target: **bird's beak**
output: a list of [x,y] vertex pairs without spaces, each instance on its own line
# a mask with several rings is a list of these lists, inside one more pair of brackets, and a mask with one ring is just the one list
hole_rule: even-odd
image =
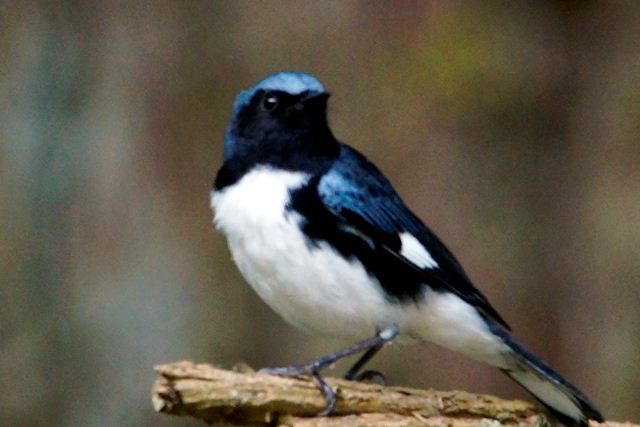
[[326,100],[330,97],[330,93],[326,92],[310,92],[302,101],[305,107],[310,107],[315,106],[326,105]]

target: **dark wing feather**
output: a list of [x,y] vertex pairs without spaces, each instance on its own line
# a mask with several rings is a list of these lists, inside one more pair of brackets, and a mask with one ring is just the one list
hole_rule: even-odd
[[[318,182],[318,193],[323,204],[342,223],[345,228],[379,244],[392,260],[402,263],[412,273],[424,278],[424,283],[433,288],[452,292],[481,311],[487,316],[508,329],[508,325],[490,304],[486,298],[475,288],[459,263],[453,255],[435,235],[407,208],[388,181],[377,168],[362,155],[346,145],[342,145],[340,157]],[[398,246],[387,243],[397,241],[397,234],[407,232],[414,236],[429,252],[438,264],[437,268],[420,268],[400,254]]]

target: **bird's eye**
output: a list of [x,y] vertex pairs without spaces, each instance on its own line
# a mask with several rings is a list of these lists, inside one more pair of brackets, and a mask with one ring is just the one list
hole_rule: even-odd
[[263,105],[265,109],[269,111],[273,111],[278,106],[279,102],[279,101],[278,97],[274,94],[268,94],[265,98],[263,102]]

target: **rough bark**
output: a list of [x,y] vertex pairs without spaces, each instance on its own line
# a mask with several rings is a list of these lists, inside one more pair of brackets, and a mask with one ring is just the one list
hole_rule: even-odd
[[[152,400],[155,411],[174,415],[194,417],[210,423],[245,425],[251,424],[274,425],[292,427],[309,427],[313,426],[340,427],[451,426],[455,427],[508,425],[513,426],[548,426],[547,418],[532,404],[521,401],[510,401],[491,396],[455,391],[420,390],[400,387],[386,387],[375,384],[361,383],[329,378],[324,378],[338,393],[338,402],[334,414],[329,417],[316,417],[325,408],[325,400],[311,378],[286,378],[257,373],[247,367],[231,370],[225,370],[209,365],[184,361],[156,366],[160,377],[153,383]],[[621,423],[604,423],[613,426]]]

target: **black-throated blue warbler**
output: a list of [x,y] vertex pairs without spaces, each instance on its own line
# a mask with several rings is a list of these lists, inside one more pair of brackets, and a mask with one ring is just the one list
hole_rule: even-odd
[[290,323],[312,333],[346,337],[357,341],[353,346],[305,365],[266,370],[279,375],[312,374],[328,399],[327,414],[335,406],[335,394],[320,376],[320,370],[342,357],[361,352],[362,356],[345,376],[350,379],[360,378],[359,370],[384,344],[396,339],[411,342],[429,341],[500,369],[525,388],[561,422],[568,425],[586,425],[588,419],[603,420],[602,415],[582,393],[527,350],[512,337],[506,323],[473,284],[455,257],[427,227],[405,205],[384,175],[360,153],[335,138],[327,124],[327,102],[329,95],[319,81],[311,75],[294,72],[282,72],[267,77],[252,88],[239,94],[235,102],[224,145],[224,163],[217,175],[211,197],[215,226],[225,234],[234,260],[242,274],[263,300]]

